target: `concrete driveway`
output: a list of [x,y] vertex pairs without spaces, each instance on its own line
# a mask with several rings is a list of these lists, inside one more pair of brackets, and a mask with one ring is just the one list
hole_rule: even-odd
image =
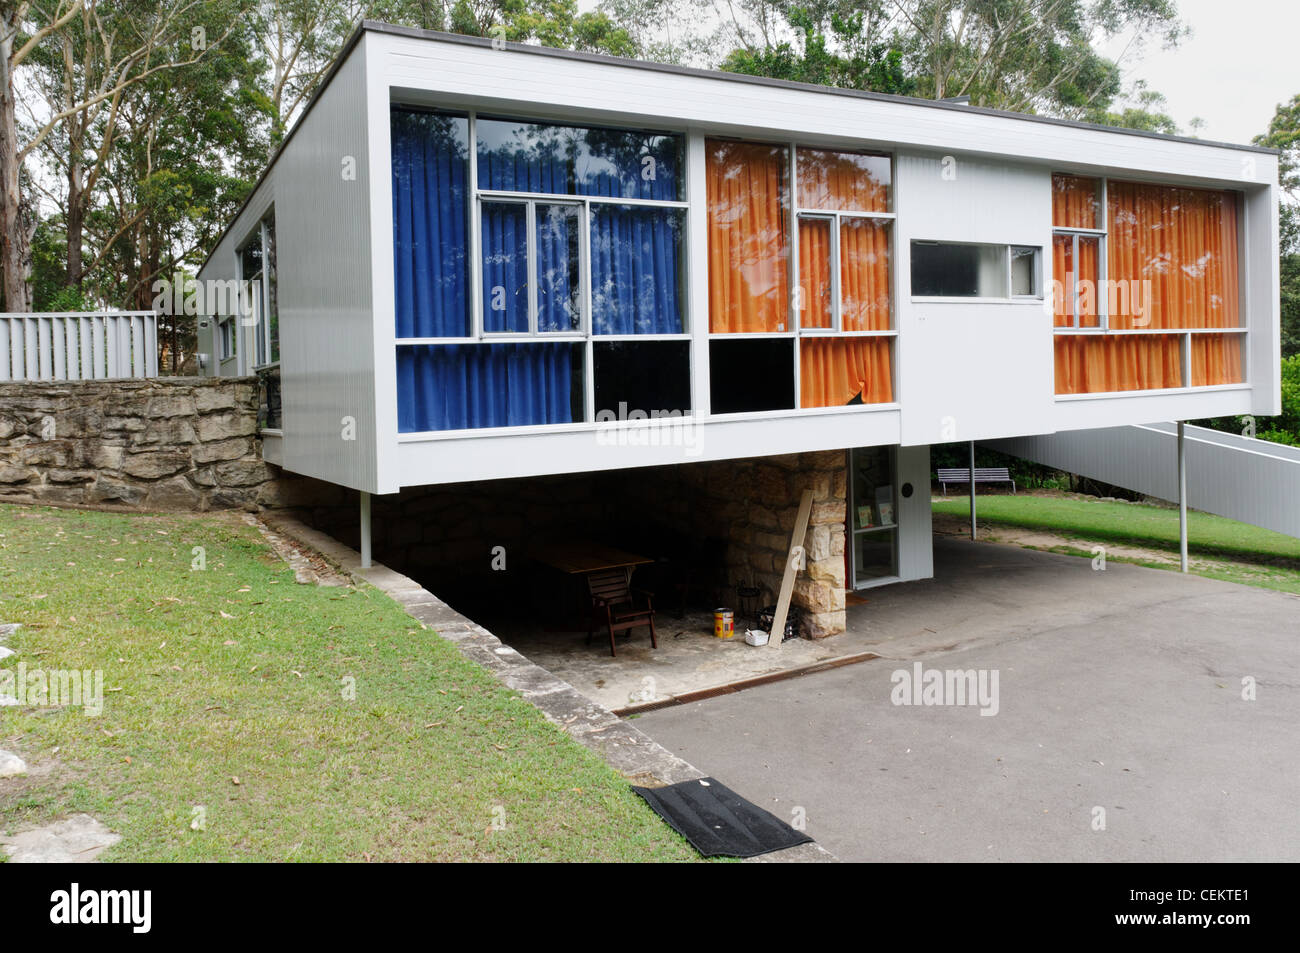
[[[1112,563],[1095,572],[1089,560],[967,541],[936,540],[936,579],[878,590],[851,615],[851,628],[868,627],[883,658],[637,717],[636,724],[660,743],[787,821],[802,810],[808,832],[841,859],[853,861],[1300,861],[1300,597],[1164,571]],[[997,715],[981,715],[979,706],[893,704],[894,671],[913,673],[918,662],[924,671],[970,670],[998,676]],[[1242,699],[1245,677],[1254,678],[1255,700]]]

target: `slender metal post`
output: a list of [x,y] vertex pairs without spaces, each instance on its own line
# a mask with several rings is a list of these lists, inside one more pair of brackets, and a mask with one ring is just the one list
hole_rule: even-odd
[[975,443],[972,439],[969,444],[969,455],[970,525],[970,539],[975,540],[977,536],[976,497],[975,468]]
[[370,494],[365,491],[360,491],[360,542],[361,568],[371,568],[372,562],[371,531],[371,503]]
[[1182,572],[1188,572],[1188,535],[1187,512],[1186,462],[1185,447],[1185,423],[1180,420],[1177,424],[1178,489],[1180,542],[1180,567]]

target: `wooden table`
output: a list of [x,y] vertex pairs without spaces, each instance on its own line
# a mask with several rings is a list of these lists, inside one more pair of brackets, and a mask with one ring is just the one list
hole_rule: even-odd
[[572,540],[541,547],[533,551],[534,559],[569,575],[585,574],[612,568],[629,568],[653,562],[653,559],[624,551],[589,540]]

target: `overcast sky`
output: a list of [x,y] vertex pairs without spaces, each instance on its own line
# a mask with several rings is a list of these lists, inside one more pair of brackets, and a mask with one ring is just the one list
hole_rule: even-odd
[[[1207,125],[1197,133],[1202,138],[1244,144],[1264,131],[1278,104],[1300,93],[1300,0],[1176,0],[1183,21],[1195,34],[1170,52],[1150,45],[1141,59],[1124,63],[1126,81],[1141,78],[1168,98],[1168,111],[1186,133],[1193,117],[1204,119]],[[1118,55],[1118,50],[1106,49],[1107,54]]]

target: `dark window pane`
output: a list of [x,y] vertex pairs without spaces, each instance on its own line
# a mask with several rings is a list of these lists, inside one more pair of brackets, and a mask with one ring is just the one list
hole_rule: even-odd
[[591,273],[594,332],[598,334],[668,334],[683,332],[681,274],[682,214],[679,210],[628,206],[593,205],[591,211]]
[[951,244],[915,241],[911,245],[912,296],[945,297],[1006,297],[1006,245]]
[[536,216],[538,330],[566,332],[581,330],[580,225],[581,213],[580,206],[537,203]]
[[565,423],[583,420],[583,345],[568,342],[539,341],[533,342],[398,346],[397,353],[399,432],[414,432]]
[[552,125],[480,118],[476,123],[479,188],[557,194],[572,194],[677,201],[680,197],[682,137],[639,131]]
[[593,346],[595,370],[595,410],[599,422],[603,410],[617,420],[625,420],[634,411],[639,411],[647,416],[670,415],[675,411],[685,415],[691,408],[690,394],[689,341],[615,341],[611,342],[596,342]]
[[464,337],[470,334],[468,211],[468,122],[465,118],[408,109],[393,109],[391,116],[396,335],[400,337]]
[[[714,414],[790,409],[794,408],[793,340],[786,338],[769,339],[727,340],[710,341],[710,379],[711,409]],[[755,448],[757,454],[762,448]]]
[[527,206],[522,203],[485,202],[482,206],[483,313],[484,330],[488,332],[529,332],[529,294],[527,248]]

